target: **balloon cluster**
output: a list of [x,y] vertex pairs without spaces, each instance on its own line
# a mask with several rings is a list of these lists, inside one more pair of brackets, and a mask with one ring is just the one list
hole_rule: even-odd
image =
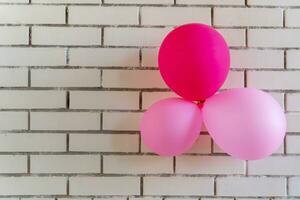
[[286,121],[283,109],[268,93],[252,88],[241,88],[231,89],[214,95],[224,82],[228,74],[230,63],[229,49],[224,39],[216,30],[209,26],[195,23],[183,25],[175,29],[168,34],[161,45],[158,59],[160,72],[167,85],[182,98],[172,98],[164,99],[153,104],[144,114],[141,124],[141,134],[143,142],[156,153],[163,156],[174,156],[182,154],[190,148],[197,139],[201,130],[201,125],[203,121],[207,130],[216,144],[225,152],[234,157],[245,160],[252,160],[264,158],[277,150],[284,140],[286,125]]

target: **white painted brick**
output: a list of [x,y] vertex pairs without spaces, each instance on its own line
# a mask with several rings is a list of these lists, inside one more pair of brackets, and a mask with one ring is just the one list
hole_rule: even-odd
[[100,70],[94,69],[39,69],[33,69],[35,70],[31,70],[31,86],[36,87],[99,87],[100,85]]
[[289,154],[299,154],[300,152],[300,135],[287,135],[286,138],[286,153]]
[[62,4],[70,4],[74,3],[75,4],[99,4],[102,2],[98,0],[31,0],[32,3],[47,3],[51,4],[49,3]]
[[288,185],[289,183],[289,195],[294,196],[300,196],[300,189],[299,191],[300,185],[300,178],[298,177],[291,177],[289,180]]
[[260,197],[269,196],[285,196],[286,194],[286,182],[285,178],[277,177],[219,177],[215,180],[217,180],[217,186],[216,184],[217,191],[217,195],[220,196],[243,196],[247,197],[254,196],[262,196]]
[[[104,44],[110,46],[159,46],[161,43],[163,39],[168,33],[172,29],[168,28],[105,28],[104,31]],[[126,40],[123,39],[126,38]]]
[[69,57],[70,61],[69,65],[74,66],[90,66],[111,67],[135,67],[139,66],[139,51],[138,49],[128,48],[76,48],[72,48],[69,53]]
[[141,21],[142,25],[179,25],[187,23],[191,23],[195,22],[207,24],[211,24],[211,13],[210,8],[187,7],[186,7],[142,7],[141,12]]
[[199,0],[201,1],[197,0],[177,0],[177,4],[195,5],[243,5],[245,4],[244,0]]
[[181,195],[179,196],[186,195],[190,196],[201,195],[213,195],[214,187],[213,178],[207,177],[145,177],[144,180],[144,195],[163,195],[172,196]]
[[25,155],[1,155],[0,158],[0,173],[27,173],[27,156]]
[[[168,197],[164,198],[164,200],[180,200],[184,198],[181,197]],[[198,198],[194,197],[195,198],[190,197],[186,198],[185,196],[184,199],[189,200],[200,200]],[[202,197],[201,199],[203,199]]]
[[105,3],[114,4],[142,4],[140,5],[147,4],[152,4],[150,5],[159,4],[157,5],[166,4],[172,4],[175,2],[172,0],[158,0],[160,1],[156,0],[104,0]]
[[300,11],[299,9],[288,9],[287,8],[285,17],[286,21],[286,26],[289,27],[299,27],[300,25],[299,20],[296,19],[299,19],[300,15],[299,13]]
[[31,155],[30,158],[31,166],[30,164],[31,169],[31,173],[99,173],[100,171],[100,156],[98,155]]
[[48,91],[26,90],[3,90],[1,91],[0,92],[0,108],[10,109],[27,108],[64,108],[66,105],[66,92],[60,91]]
[[283,25],[283,14],[282,9],[271,8],[214,8],[214,25],[223,26],[242,26],[275,27],[282,27]]
[[[248,45],[251,47],[266,47],[287,48],[296,48],[300,46],[300,40],[298,39],[297,39],[300,33],[300,29],[251,29],[249,30],[248,31]],[[271,35],[272,37],[269,36]]]
[[183,174],[245,174],[245,162],[228,156],[215,156],[217,157],[209,156],[180,156],[176,158],[176,173]]
[[0,114],[0,130],[24,130],[28,128],[28,113],[26,112],[19,112],[5,111],[1,111]]
[[[162,200],[162,198],[160,197],[133,197],[131,198],[130,196],[129,200]],[[165,197],[164,199],[166,199]]]
[[128,131],[136,131],[140,129],[139,125],[142,114],[143,113],[127,112],[104,112],[103,115],[103,129],[106,130],[116,130],[123,131],[121,130]]
[[288,113],[287,115],[286,113],[287,125],[287,132],[300,132],[300,126],[299,122],[300,118],[300,114],[298,113]]
[[25,133],[27,134],[15,133],[9,133],[7,134],[0,134],[0,152],[57,152],[66,151],[66,136],[63,134],[45,134],[47,133],[40,134],[36,133],[32,134]]
[[65,53],[65,49],[61,48],[34,48],[28,47],[30,48],[24,47],[1,47],[0,50],[0,66],[62,66],[66,64]]
[[0,180],[0,195],[62,195],[66,194],[66,177],[1,177]]
[[174,97],[179,97],[173,92],[143,92],[142,95],[142,108],[144,109],[148,109],[151,105],[160,100],[167,98]]
[[158,65],[158,49],[156,48],[143,48],[142,51],[142,66],[145,67],[143,66],[150,67],[157,67]]
[[140,178],[138,177],[127,177],[121,176],[123,177],[71,177],[70,180],[70,194],[73,195],[139,195],[140,193]]
[[300,58],[300,51],[298,50],[288,50],[287,53],[286,57],[287,61],[286,66],[287,64],[287,68],[291,69],[296,68],[294,69],[299,69],[300,67],[299,56]]
[[55,6],[33,5],[0,5],[0,24],[61,24],[65,23],[65,7],[63,6]]
[[93,198],[96,200],[127,200],[127,198],[125,197],[105,197],[101,198]]
[[0,0],[0,3],[28,3],[29,0]]
[[132,155],[128,156],[104,156],[103,159],[103,172],[109,174],[154,174],[173,173],[173,158],[171,157],[148,156],[147,156]]
[[29,31],[28,27],[0,27],[0,44],[3,45],[24,45],[28,44],[29,40]]
[[0,71],[0,86],[3,87],[23,87],[28,85],[28,71],[27,69],[9,68],[1,68]]
[[71,134],[69,140],[69,150],[75,152],[138,152],[139,148],[139,137],[138,135],[116,134]]
[[234,68],[280,68],[284,69],[284,51],[280,50],[270,50],[242,49],[244,50],[238,49],[240,50],[231,50],[231,66]]
[[[139,109],[139,92],[115,91],[71,91],[70,94],[70,108],[77,109],[100,109],[123,110],[130,110],[134,109],[135,110]],[[1,91],[0,93],[0,99],[1,97]]]
[[300,4],[300,2],[297,0],[248,0],[247,4],[253,6],[251,5],[256,6],[299,6]]
[[89,24],[112,25],[131,25],[138,24],[138,8],[136,7],[116,7],[88,6],[70,6],[69,9],[69,23],[72,24]]
[[100,128],[100,114],[98,113],[73,112],[31,112],[30,116],[31,118],[30,125],[32,130],[99,130]]
[[246,34],[245,29],[217,29],[217,31],[219,31],[226,41],[229,47],[230,46],[237,47],[241,47],[246,45]]
[[221,88],[224,89],[233,88],[244,87],[244,73],[241,71],[229,71],[228,75],[224,83]]
[[100,45],[101,43],[101,29],[97,28],[81,27],[33,27],[32,30],[32,44],[41,45],[70,45],[68,46],[75,45]]
[[155,70],[103,70],[103,82],[102,80],[103,87],[114,88],[165,88],[167,87],[163,81],[159,71]]
[[290,111],[300,111],[300,93],[287,93],[286,96],[287,106],[287,110]]
[[299,175],[300,173],[300,157],[296,156],[288,156],[282,157],[277,156],[275,157],[269,157],[261,160],[253,161],[249,161],[248,164],[248,174],[253,175]]
[[263,89],[268,89],[279,90],[284,89],[289,90],[296,90],[300,89],[300,84],[298,84],[299,76],[300,76],[300,72],[296,71],[248,71],[247,74],[248,82],[248,86]]

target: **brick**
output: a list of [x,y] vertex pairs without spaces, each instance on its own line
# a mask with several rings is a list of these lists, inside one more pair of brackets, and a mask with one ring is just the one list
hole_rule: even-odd
[[142,7],[141,12],[141,21],[142,25],[179,25],[189,23],[197,22],[207,24],[211,24],[211,13],[210,8],[177,7]]
[[283,25],[283,14],[282,9],[271,8],[214,8],[214,25],[221,26],[228,26],[232,27],[243,26],[247,26],[268,27],[282,27]]
[[65,7],[63,6],[55,6],[33,5],[0,5],[0,24],[64,24],[65,22]]
[[3,45],[25,45],[29,43],[29,28],[27,27],[0,27],[0,44]]
[[109,7],[95,6],[70,6],[69,9],[69,23],[72,24],[80,24],[87,25],[85,24],[114,25],[133,25],[138,24],[138,8],[136,7],[113,7],[107,6]]
[[0,180],[0,195],[63,195],[67,194],[66,191],[66,177],[1,177]]
[[287,124],[287,132],[300,132],[300,123],[299,125],[300,114],[298,113],[288,113],[286,114]]
[[138,177],[127,177],[123,176],[121,177],[71,177],[70,180],[70,195],[139,195],[140,193],[140,178]]
[[148,156],[137,156],[133,155],[127,156],[120,156],[114,155],[116,156],[104,156],[103,159],[103,172],[109,174],[154,174],[173,173],[173,158],[171,157]]
[[0,0],[0,3],[28,3],[29,0]]
[[287,135],[286,138],[286,153],[289,154],[300,154],[300,136],[298,135]]
[[231,66],[234,68],[252,68],[263,69],[265,68],[270,69],[275,68],[279,68],[283,69],[284,67],[284,52],[280,50],[264,50],[248,49],[242,50],[231,50]]
[[142,114],[143,113],[129,112],[118,112],[120,113],[114,112],[104,112],[103,115],[103,130],[107,130],[124,131],[138,131],[140,127],[139,126],[140,121]]
[[288,50],[287,53],[286,57],[287,61],[287,63],[286,64],[288,69],[298,69],[300,68],[300,64],[299,59],[298,59],[300,55],[300,51],[298,50]]
[[100,4],[99,0],[31,0],[32,3],[47,3],[51,4],[49,3],[62,4]]
[[103,70],[103,87],[112,88],[165,88],[167,87],[163,81],[161,77],[159,72],[156,70]]
[[244,87],[244,73],[241,71],[229,71],[228,75],[226,79],[221,88],[224,89],[235,88],[240,87]]
[[138,49],[128,48],[76,48],[72,48],[69,52],[69,58],[70,60],[69,65],[74,66],[89,66],[110,67],[135,67],[139,66],[139,51]]
[[66,151],[66,136],[62,134],[49,134],[45,133],[41,134],[36,133],[32,134],[26,133],[27,134],[15,133],[9,133],[7,134],[0,134],[0,152],[59,152]]
[[298,9],[288,9],[287,8],[285,17],[286,21],[286,26],[289,27],[299,27],[300,25],[299,21],[296,19],[300,17],[299,12],[300,10]]
[[100,87],[100,70],[94,69],[33,69],[35,70],[31,70],[31,86],[36,87]]
[[45,47],[39,48],[40,47],[35,48],[29,47],[0,47],[0,66],[62,66],[66,64],[65,53],[65,49],[61,48],[43,48]]
[[0,86],[3,87],[23,87],[28,85],[28,71],[27,69],[13,68],[1,68],[0,71]]
[[98,155],[32,155],[30,156],[31,166],[30,164],[31,169],[31,173],[99,173],[100,171],[100,156]]
[[[263,47],[284,48],[296,48],[300,46],[300,40],[297,39],[299,34],[300,34],[300,30],[296,29],[252,29],[248,30],[248,45],[251,47]],[[272,37],[269,36],[272,35]]]
[[300,157],[296,156],[287,156],[281,157],[277,156],[275,157],[269,157],[262,160],[254,161],[249,161],[248,164],[248,173],[252,175],[299,175],[300,173],[300,167],[299,169],[300,163]]
[[158,101],[166,98],[177,97],[179,97],[173,92],[143,92],[142,95],[142,107],[143,109],[147,109],[153,104]]
[[10,109],[19,109],[23,108],[24,109],[29,108],[27,109],[48,108],[65,108],[66,106],[66,92],[60,91],[47,91],[27,90],[1,90],[0,93],[0,106],[1,108]]
[[143,48],[142,51],[142,66],[145,67],[158,67],[158,49],[156,48]]
[[[104,31],[104,44],[110,46],[141,46],[156,47],[160,45],[163,39],[168,33],[172,29],[168,28],[105,28]],[[126,38],[126,40],[123,39]]]
[[281,0],[248,0],[247,4],[253,6],[300,6],[300,2],[297,0],[283,0],[285,1]]
[[180,156],[176,158],[176,173],[183,174],[245,174],[245,162],[228,156],[219,156],[215,157],[211,156]]
[[99,130],[100,128],[100,114],[98,113],[76,112],[31,112],[30,117],[31,117],[30,126],[32,130]]
[[280,90],[296,90],[300,89],[300,85],[298,83],[298,78],[300,74],[298,71],[250,71],[248,72],[247,73],[247,81],[248,86],[253,87],[259,88],[259,89]]
[[214,186],[213,181],[214,183],[213,178],[207,177],[144,177],[144,195],[158,195],[175,196],[179,196],[177,195],[183,196],[188,195],[186,196],[207,195],[213,195]]
[[228,46],[237,47],[242,47],[246,45],[246,34],[245,29],[227,29],[221,28],[223,29],[217,29],[219,32],[224,38],[228,45]]
[[172,0],[159,0],[161,1],[153,0],[104,0],[105,3],[110,4],[142,4],[140,5],[148,4],[152,5],[157,4],[157,5],[166,4],[172,4],[175,2]]
[[[217,195],[220,196],[235,196],[248,197],[255,196],[253,197],[262,196],[260,197],[269,196],[285,196],[286,194],[286,182],[285,178],[277,177],[219,177],[215,180],[217,180],[217,186],[216,184],[217,191]],[[272,187],[266,187],[267,185]]]
[[0,114],[0,130],[26,130],[28,127],[28,113],[26,112],[21,112],[5,111],[1,111]]
[[139,93],[137,92],[132,92],[112,91],[73,91],[75,92],[70,92],[70,108],[77,109],[101,109],[124,110],[130,110],[134,109],[135,110],[139,109]]
[[289,178],[288,185],[289,183],[289,195],[294,196],[300,196],[300,190],[299,192],[300,182],[300,178],[298,177],[293,177]]
[[196,0],[177,0],[177,4],[194,5],[218,5],[216,6],[221,5],[243,5],[245,4],[244,0],[200,0],[202,1]]
[[66,45],[70,46],[75,45],[100,45],[101,43],[101,29],[97,28],[79,27],[33,27],[32,30],[32,44],[41,45]]
[[5,173],[3,174],[10,173],[27,173],[27,156],[25,155],[1,155],[0,158],[0,173]]
[[71,134],[69,137],[69,150],[73,152],[138,152],[139,148],[139,135],[115,134]]
[[300,111],[300,93],[287,93],[286,98],[287,104],[286,102],[287,108],[287,110],[290,111]]

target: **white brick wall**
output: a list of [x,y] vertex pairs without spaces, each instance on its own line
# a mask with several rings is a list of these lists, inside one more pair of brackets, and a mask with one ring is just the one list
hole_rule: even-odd
[[[0,200],[206,200],[279,200],[300,198],[300,26],[300,0],[0,0]],[[151,104],[160,99],[177,96],[167,88],[157,69],[158,48],[165,35],[176,26],[192,22],[206,23],[215,27],[225,38],[230,48],[231,56],[231,69],[222,89],[238,87],[256,87],[267,91],[276,99],[285,110],[288,122],[288,132],[284,144],[270,157],[257,161],[241,161],[228,156],[215,145],[207,133],[202,133],[191,149],[181,156],[168,158],[155,155],[141,141],[139,133],[139,124],[142,114]]]

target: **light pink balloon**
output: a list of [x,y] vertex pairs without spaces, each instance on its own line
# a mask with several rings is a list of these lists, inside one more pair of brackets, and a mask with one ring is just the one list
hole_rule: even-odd
[[175,29],[168,34],[163,41],[160,47],[158,60],[160,72],[165,82],[172,90],[185,99],[195,101],[204,100],[212,95],[221,87],[225,80],[229,71],[230,61],[229,49],[221,34],[211,27],[207,25],[194,23],[180,26]]
[[217,145],[225,152],[237,158],[244,160],[254,160],[263,158],[271,154],[277,150],[283,142],[286,129],[286,121],[284,111],[276,101],[268,94],[262,91],[252,88],[240,88],[238,89],[232,89],[218,94],[207,99],[202,110],[204,123],[209,133]]
[[144,114],[141,123],[141,131],[142,141],[153,151],[158,154],[162,156],[175,156],[181,154],[190,148],[196,140],[200,133],[201,126],[202,120],[201,111],[195,103],[187,101],[183,99],[179,98],[169,98],[157,102],[152,105]]

